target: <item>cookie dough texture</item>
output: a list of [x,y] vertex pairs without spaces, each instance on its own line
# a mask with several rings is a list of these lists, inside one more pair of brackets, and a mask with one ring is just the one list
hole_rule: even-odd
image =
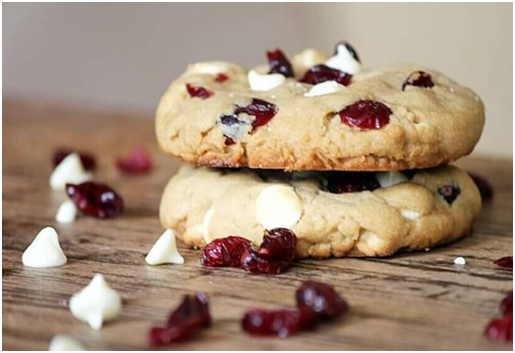
[[[291,227],[298,239],[297,258],[310,257],[319,258],[351,256],[387,256],[401,250],[420,250],[456,240],[470,232],[474,219],[480,214],[481,200],[477,187],[467,173],[454,166],[442,166],[432,169],[418,171],[410,181],[379,189],[354,193],[334,194],[320,190],[318,181],[309,173],[303,173],[289,181],[270,178],[264,180],[254,171],[245,168],[239,171],[188,166],[184,166],[170,181],[166,187],[160,206],[160,217],[163,226],[174,230],[179,238],[190,246],[200,247],[216,238],[237,235],[250,239],[253,243],[260,244],[265,229],[258,221],[256,215],[256,201],[263,190],[272,185],[282,185],[291,187],[300,199],[301,211],[299,221]],[[456,185],[462,191],[450,206],[436,190],[444,185]]]
[[[225,62],[211,62],[192,64],[183,75],[173,82],[162,98],[157,110],[156,131],[159,144],[164,151],[185,161],[212,167],[241,167],[295,170],[393,170],[427,168],[454,161],[472,151],[480,136],[484,123],[484,107],[478,96],[471,90],[462,86],[436,71],[414,65],[398,65],[361,72],[353,77],[351,84],[340,92],[314,97],[303,96],[313,86],[297,82],[309,68],[326,60],[330,56],[308,48],[291,60],[297,78],[287,78],[284,84],[268,91],[251,91],[247,77],[247,70],[237,65]],[[272,120],[252,133],[247,133],[233,145],[227,146],[218,122],[221,115],[233,113],[236,105],[247,106],[254,97],[276,104],[278,111]],[[386,104],[392,111],[389,124],[377,130],[362,130],[342,124],[337,112],[359,100],[375,100]],[[406,78],[416,69],[430,73],[435,84],[432,88],[407,86],[405,92],[401,89]],[[215,94],[207,99],[191,98],[185,88],[186,83],[207,88]],[[221,72],[229,76],[228,80],[221,83],[214,80],[216,74]],[[265,74],[269,68],[261,66],[256,71]]]

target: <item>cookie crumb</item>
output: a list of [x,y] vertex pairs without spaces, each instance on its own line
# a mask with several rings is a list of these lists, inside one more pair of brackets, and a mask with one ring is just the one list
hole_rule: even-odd
[[462,257],[458,257],[454,259],[454,264],[457,265],[462,265],[462,266],[466,264],[466,260]]

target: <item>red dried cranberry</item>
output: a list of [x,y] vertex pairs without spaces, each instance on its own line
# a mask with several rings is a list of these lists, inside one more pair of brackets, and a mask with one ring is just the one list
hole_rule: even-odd
[[209,327],[211,323],[211,317],[209,311],[209,307],[207,298],[204,293],[197,293],[195,296],[189,295],[184,296],[182,303],[171,313],[166,325],[166,327],[152,327],[149,332],[149,341],[152,346],[159,346],[188,340],[201,328]]
[[317,321],[316,317],[312,311],[303,309],[293,310],[273,310],[251,309],[245,313],[242,322],[242,326],[243,330],[252,335],[274,335],[280,337],[285,337],[290,336],[299,331],[314,326]]
[[460,186],[450,185],[444,185],[438,189],[438,193],[445,199],[448,204],[452,204],[456,198],[460,195],[461,191],[462,190],[458,187]]
[[242,268],[247,271],[252,272],[257,272],[271,274],[278,274],[284,272],[290,265],[295,257],[296,239],[295,235],[291,230],[284,228],[276,228],[265,232],[262,244],[257,249],[251,248],[242,256]]
[[215,77],[215,79],[214,79],[216,82],[221,83],[227,81],[229,78],[229,76],[224,73],[218,73]]
[[489,182],[484,178],[476,174],[470,173],[469,174],[475,183],[478,188],[481,195],[482,200],[485,201],[490,201],[493,197],[494,191],[493,193],[493,188]]
[[351,80],[352,76],[337,69],[331,68],[323,64],[320,64],[313,67],[308,70],[300,81],[301,82],[314,85],[328,81],[334,81],[345,86],[349,85]]
[[513,269],[513,257],[511,256],[507,256],[498,259],[494,261],[494,265],[495,264],[500,267],[508,269]]
[[416,71],[412,73],[411,73],[403,84],[402,87],[402,91],[404,91],[407,85],[421,87],[430,88],[434,86],[431,75],[423,71]]
[[266,124],[276,115],[277,111],[277,107],[273,104],[260,99],[253,98],[251,102],[248,106],[242,107],[236,107],[235,114],[245,113],[251,116],[256,117],[252,124],[253,129]]
[[380,185],[375,177],[374,173],[360,172],[335,172],[331,173],[328,173],[326,191],[337,194],[353,192],[359,192],[367,190],[372,191],[380,187]]
[[222,239],[216,239],[204,247],[200,257],[200,261],[201,265],[211,267],[221,266],[240,267],[242,262],[241,257],[251,246],[251,242],[244,238],[236,236],[230,236]]
[[290,62],[285,55],[279,48],[274,51],[267,51],[266,55],[267,55],[268,60],[271,74],[276,73],[284,75],[286,77],[293,77],[294,75],[292,66]]
[[341,122],[347,125],[364,129],[378,129],[389,123],[389,117],[393,112],[384,104],[376,101],[366,100],[361,100],[345,108],[339,112]]
[[118,158],[116,161],[116,165],[119,170],[124,173],[129,174],[133,174],[146,173],[151,169],[152,165],[152,161],[150,156],[144,149],[140,148],[136,148],[125,158]]
[[513,314],[511,313],[502,317],[491,320],[489,324],[485,328],[484,334],[488,339],[501,342],[513,342]]
[[360,60],[356,50],[347,42],[345,41],[341,41],[337,43],[335,47],[334,54],[335,56],[338,52],[338,46],[343,45],[344,45],[351,55],[355,60],[361,63],[361,60]]
[[513,291],[510,291],[505,298],[501,301],[500,308],[501,312],[503,315],[512,314],[513,312]]
[[201,86],[194,86],[188,83],[187,82],[186,87],[186,88],[190,96],[202,99],[206,99],[212,96],[213,94],[214,93]]
[[[95,158],[91,155],[86,153],[78,152],[79,156],[84,169],[90,171],[96,169],[96,163]],[[61,163],[63,159],[69,155],[69,154],[74,152],[74,151],[62,148],[58,148],[60,149],[55,150],[52,157],[53,164],[54,168]]]
[[349,307],[345,300],[336,292],[332,286],[322,283],[314,281],[306,281],[297,289],[296,294],[297,306],[300,308],[305,307],[314,311],[321,320],[328,320],[336,318],[348,311]]
[[86,182],[78,185],[70,184],[66,184],[66,192],[71,199],[82,213],[99,218],[105,218],[116,217],[122,213],[124,208],[123,199],[112,189],[106,185],[92,182]]

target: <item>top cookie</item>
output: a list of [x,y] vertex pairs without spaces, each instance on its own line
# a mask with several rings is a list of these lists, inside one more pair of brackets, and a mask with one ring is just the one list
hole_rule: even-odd
[[479,139],[484,123],[484,107],[478,96],[471,90],[460,85],[438,72],[415,65],[398,65],[371,70],[362,70],[358,55],[347,43],[338,45],[335,55],[331,56],[312,49],[305,50],[289,61],[280,50],[268,52],[269,66],[261,66],[249,71],[240,66],[225,62],[206,62],[189,65],[185,73],[173,82],[162,98],[157,110],[156,125],[157,138],[163,150],[185,161],[212,167],[242,167],[293,170],[349,170],[370,171],[427,168],[450,162],[470,153]]

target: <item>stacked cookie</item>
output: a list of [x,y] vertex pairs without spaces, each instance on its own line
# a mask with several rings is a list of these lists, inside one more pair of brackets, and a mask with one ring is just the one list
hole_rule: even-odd
[[160,209],[160,218],[164,227],[173,229],[186,244],[200,247],[216,239],[238,234],[259,245],[265,229],[289,228],[297,235],[297,257],[388,256],[400,250],[419,250],[455,240],[469,233],[481,207],[480,193],[472,180],[463,170],[447,164],[471,152],[480,137],[484,123],[484,107],[477,95],[438,72],[415,65],[398,65],[363,71],[357,52],[347,43],[338,43],[333,56],[311,49],[305,50],[290,60],[279,50],[267,53],[268,64],[249,71],[240,66],[225,62],[205,62],[190,65],[182,76],[172,83],[159,104],[156,121],[157,138],[163,151],[192,164],[181,168],[165,188]]

